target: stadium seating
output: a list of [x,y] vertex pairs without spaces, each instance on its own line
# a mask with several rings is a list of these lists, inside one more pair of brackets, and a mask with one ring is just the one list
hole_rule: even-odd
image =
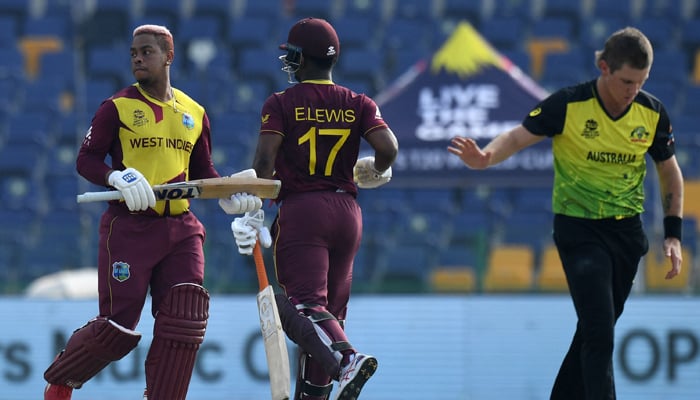
[[[536,15],[535,9],[532,5],[532,0],[493,0],[493,10],[490,16],[493,17],[519,17],[529,22],[533,20]],[[453,2],[457,2],[458,1],[453,0]]]
[[439,293],[448,292],[472,292],[476,290],[478,281],[477,256],[475,253],[466,247],[450,247],[439,251],[438,258],[435,267],[430,271],[429,283],[432,290]]
[[686,292],[690,289],[689,285],[693,271],[694,260],[692,254],[689,250],[684,248],[682,251],[683,265],[680,274],[672,279],[665,279],[666,274],[671,268],[671,261],[654,249],[651,249],[648,254],[644,257],[643,262],[645,285],[646,289],[651,292],[671,292],[682,293]]
[[577,46],[572,48],[565,52],[553,52],[545,55],[542,74],[544,81],[552,82],[569,82],[565,85],[570,85],[586,81],[594,77],[590,72],[593,67],[592,56],[583,48]]
[[625,20],[621,16],[613,15],[609,16],[595,15],[587,19],[586,23],[580,27],[579,34],[576,40],[579,45],[587,49],[593,55],[592,51],[602,48],[605,39],[616,30],[625,25]]
[[700,44],[700,17],[696,17],[696,18],[681,22],[681,30],[679,38],[680,44],[686,52],[691,53],[695,52]]
[[430,272],[430,268],[433,264],[432,258],[435,253],[434,247],[427,245],[412,245],[398,244],[385,250],[378,261],[377,272],[377,279],[380,283],[381,292],[400,292],[405,293],[418,292],[422,292],[428,289],[428,279]]
[[322,18],[328,20],[333,20],[336,13],[336,2],[324,0],[305,0],[303,1],[299,1],[291,2],[291,12],[296,20],[306,17],[313,17]]
[[[636,21],[635,26],[642,30],[648,38],[656,51],[663,50],[672,49],[677,42],[678,34],[678,30],[677,23],[670,19],[659,18],[658,16],[645,16]],[[655,64],[659,59],[655,55]]]
[[683,207],[684,215],[695,218],[696,220],[700,220],[700,180],[690,180],[686,179],[684,183],[684,203]]
[[445,0],[442,12],[443,18],[451,18],[455,19],[466,20],[478,27],[481,23],[484,17],[484,7],[483,2],[473,1],[451,0]]
[[25,72],[23,67],[24,63],[23,57],[18,47],[14,46],[9,46],[7,47],[0,47],[0,60],[3,60],[0,64],[0,77],[12,79],[23,79],[25,76]]
[[[500,51],[505,52],[518,49],[522,47],[522,36],[526,26],[526,21],[519,17],[515,16],[511,17],[497,17],[491,18],[482,22],[480,32],[490,44]],[[528,66],[520,66],[528,68]]]
[[576,29],[573,21],[563,17],[552,17],[539,20],[539,21],[531,26],[531,32],[532,37],[541,39],[546,38],[550,39],[553,38],[560,38],[568,41],[570,39],[575,37]]
[[18,19],[12,16],[4,14],[0,14],[0,43],[3,43],[3,46],[7,46],[14,43],[17,43],[19,32],[19,26]]
[[489,292],[527,292],[533,289],[534,279],[534,272],[535,254],[532,248],[526,245],[501,245],[492,249],[490,253],[483,283],[484,291]]
[[593,9],[592,11],[594,15],[602,17],[612,17],[621,18],[623,24],[629,24],[632,20],[638,16],[635,12],[635,0],[621,0],[617,1],[599,0],[593,0]]
[[271,39],[277,35],[271,35],[272,32],[277,32],[275,22],[269,18],[251,16],[228,21],[228,25],[226,38],[229,45],[237,52],[245,48],[256,48],[260,49],[272,47],[277,44]]
[[[493,46],[548,90],[596,77],[592,56],[611,32],[629,24],[645,31],[655,47],[655,62],[645,88],[664,102],[676,132],[677,156],[686,180],[684,229],[687,257],[697,258],[697,220],[700,216],[700,184],[700,133],[697,106],[700,102],[700,18],[698,1],[591,0],[586,2],[559,0],[433,0],[317,0],[289,2],[282,0],[97,0],[88,2],[4,0],[0,5],[0,129],[0,170],[3,187],[10,187],[1,200],[11,212],[2,213],[2,223],[27,225],[25,238],[10,250],[0,245],[0,267],[9,262],[18,265],[0,274],[15,290],[33,275],[63,267],[69,263],[48,265],[50,256],[28,254],[40,240],[51,240],[36,226],[58,223],[45,219],[47,200],[68,219],[80,220],[81,236],[95,239],[94,225],[105,204],[77,205],[73,200],[75,193],[93,187],[75,173],[75,155],[94,112],[104,99],[134,80],[129,69],[128,50],[132,28],[145,23],[165,24],[175,33],[176,55],[171,71],[172,83],[205,106],[212,124],[213,158],[221,174],[229,174],[249,166],[259,126],[259,109],[272,92],[288,87],[287,75],[282,72],[277,45],[285,40],[288,29],[299,17],[310,16],[329,18],[341,39],[341,58],[332,78],[360,93],[377,94],[416,61],[430,57],[458,21],[469,20]],[[355,286],[361,290],[398,292],[431,290],[446,293],[567,290],[551,239],[551,188],[492,187],[489,182],[468,183],[459,188],[405,188],[391,184],[376,190],[361,190],[358,197],[364,213],[363,244],[356,260]],[[230,265],[235,253],[226,221],[205,202],[195,206],[207,226],[208,283],[221,292],[256,290],[252,268],[243,261]],[[520,278],[518,285],[499,283],[497,269],[512,262],[496,262],[502,246],[523,243],[529,266],[513,267],[510,278]],[[676,291],[694,287],[693,276],[669,282],[655,280],[664,273],[645,278],[651,291]],[[57,234],[53,241],[94,257],[94,243],[74,243]],[[654,205],[658,195],[652,186],[648,192],[649,222],[659,224]],[[30,60],[26,54],[46,43],[57,47]],[[209,59],[201,56],[210,44],[214,50]]]
[[338,65],[338,74],[346,78],[354,79],[372,77],[371,82],[373,86],[382,85],[384,78],[383,74],[376,72],[382,70],[385,60],[381,51],[373,49],[368,49],[350,48],[346,50],[342,50],[343,63]]
[[544,248],[540,257],[539,267],[536,273],[536,286],[539,290],[549,292],[565,292],[568,290],[568,286],[561,262],[556,247],[552,244],[547,244]]
[[351,0],[346,0],[343,9],[343,15],[347,17],[359,17],[367,19],[379,25],[383,20],[384,21],[388,14],[387,9],[385,6],[385,2],[381,1]]

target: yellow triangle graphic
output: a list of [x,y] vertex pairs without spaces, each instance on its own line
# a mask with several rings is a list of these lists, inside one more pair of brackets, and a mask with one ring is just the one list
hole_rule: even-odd
[[443,45],[435,54],[432,59],[431,69],[434,74],[438,73],[442,67],[448,72],[455,73],[462,77],[477,74],[482,68],[489,66],[494,66],[504,70],[502,59],[500,55],[473,27],[469,22],[461,22],[455,29],[453,33]]

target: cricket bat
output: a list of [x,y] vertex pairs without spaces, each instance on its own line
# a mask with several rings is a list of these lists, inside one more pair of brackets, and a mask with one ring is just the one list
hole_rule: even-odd
[[[234,194],[243,192],[255,195],[259,197],[272,199],[276,198],[281,187],[281,181],[277,180],[253,177],[237,177],[222,177],[202,179],[158,185],[152,187],[157,200],[170,200],[200,198],[204,199],[227,198]],[[110,191],[88,192],[77,195],[77,203],[118,200],[123,198],[121,192],[117,190]]]
[[260,323],[269,372],[272,400],[288,400],[290,396],[290,368],[285,334],[282,328],[278,309],[276,304],[274,291],[268,280],[260,244],[256,242],[253,253],[260,290],[257,296],[257,300]]

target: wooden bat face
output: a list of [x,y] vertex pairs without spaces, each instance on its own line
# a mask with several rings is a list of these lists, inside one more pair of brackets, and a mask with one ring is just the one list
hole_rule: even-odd
[[290,393],[290,372],[289,361],[286,343],[286,337],[282,328],[272,286],[268,286],[258,293],[257,298],[261,330],[268,364],[270,379],[270,384],[273,400],[285,400],[289,399]]
[[[227,198],[234,194],[243,192],[267,199],[275,199],[279,193],[282,183],[278,180],[250,177],[221,177],[158,185],[154,185],[153,189],[157,200],[168,200],[201,198],[206,199]],[[99,192],[87,192],[77,196],[77,203],[99,201],[119,200],[123,197],[118,190]]]
[[258,178],[236,177],[222,177],[190,181],[163,185],[157,185],[153,187],[157,199],[209,198],[227,198],[234,194],[243,192],[255,195],[262,198],[276,198],[279,192],[281,185],[281,181]]
[[283,334],[274,297],[274,293],[271,286],[268,286],[259,293],[258,293],[257,298],[262,335],[266,340],[276,334]]

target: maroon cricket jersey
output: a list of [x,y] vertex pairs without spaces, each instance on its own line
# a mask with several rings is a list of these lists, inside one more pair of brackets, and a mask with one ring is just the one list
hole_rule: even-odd
[[363,94],[357,94],[347,88],[335,84],[329,80],[309,80],[297,84],[282,92],[271,94],[262,106],[260,135],[277,134],[283,136],[283,141],[275,163],[275,178],[281,180],[282,186],[277,200],[281,201],[291,193],[341,190],[356,196],[357,189],[353,179],[353,169],[359,154],[361,139],[376,129],[386,125],[375,102]]

